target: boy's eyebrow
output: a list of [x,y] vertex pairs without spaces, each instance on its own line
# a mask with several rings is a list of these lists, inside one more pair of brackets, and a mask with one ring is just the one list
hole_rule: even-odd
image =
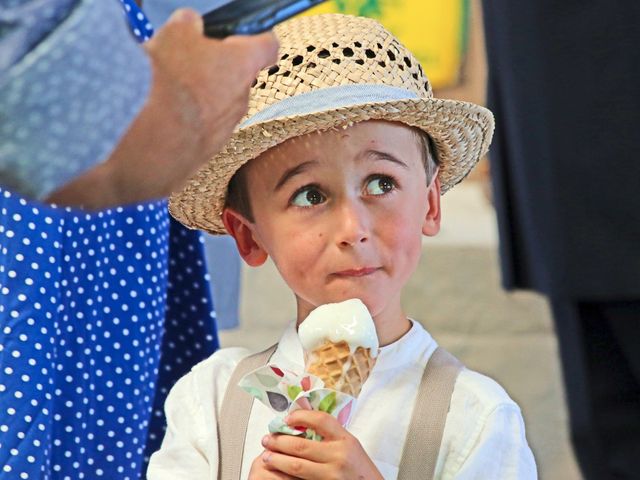
[[365,151],[364,154],[365,157],[376,157],[376,159],[385,160],[397,164],[406,169],[410,169],[407,164],[388,152],[384,152],[370,149]]
[[280,189],[293,177],[303,172],[309,168],[313,164],[318,162],[314,160],[310,160],[302,163],[285,171],[285,172],[281,177],[277,183],[275,187],[274,191],[278,191]]

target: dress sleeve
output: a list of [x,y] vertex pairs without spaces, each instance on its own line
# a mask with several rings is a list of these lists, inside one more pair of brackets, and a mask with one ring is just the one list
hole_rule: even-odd
[[49,0],[45,3],[40,0],[0,0],[0,76],[21,59],[68,17],[76,6],[81,3],[81,0]]
[[[107,158],[143,105],[150,85],[151,71],[149,60],[130,32],[124,17],[121,3],[117,0],[58,0],[51,2],[20,0],[1,0],[3,8],[0,17],[3,34],[0,38],[0,150],[0,185],[24,196],[40,200],[79,175]],[[49,31],[34,36],[23,28],[27,20],[40,26],[39,14]]]

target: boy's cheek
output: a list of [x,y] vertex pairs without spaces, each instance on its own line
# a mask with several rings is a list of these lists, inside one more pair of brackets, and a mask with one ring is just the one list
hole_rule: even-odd
[[415,220],[412,222],[401,222],[393,223],[389,222],[387,225],[383,226],[384,230],[384,237],[388,246],[394,250],[412,248],[410,249],[421,248],[423,235],[422,230],[422,222],[416,222]]

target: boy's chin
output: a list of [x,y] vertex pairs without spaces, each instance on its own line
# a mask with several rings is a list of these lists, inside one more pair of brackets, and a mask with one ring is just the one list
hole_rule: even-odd
[[371,294],[367,295],[357,294],[347,294],[343,295],[334,295],[321,299],[315,299],[311,302],[303,300],[298,297],[298,306],[304,310],[306,315],[314,309],[322,305],[333,303],[339,303],[356,298],[362,301],[369,311],[372,317],[375,317],[384,311],[389,305],[383,303],[379,297]]

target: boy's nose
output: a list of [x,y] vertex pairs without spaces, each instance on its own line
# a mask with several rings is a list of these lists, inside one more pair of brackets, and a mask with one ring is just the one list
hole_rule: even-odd
[[345,202],[340,208],[340,212],[337,217],[338,225],[336,225],[337,241],[341,247],[345,247],[354,246],[358,244],[367,242],[369,238],[369,232],[367,216],[365,207],[355,202]]

